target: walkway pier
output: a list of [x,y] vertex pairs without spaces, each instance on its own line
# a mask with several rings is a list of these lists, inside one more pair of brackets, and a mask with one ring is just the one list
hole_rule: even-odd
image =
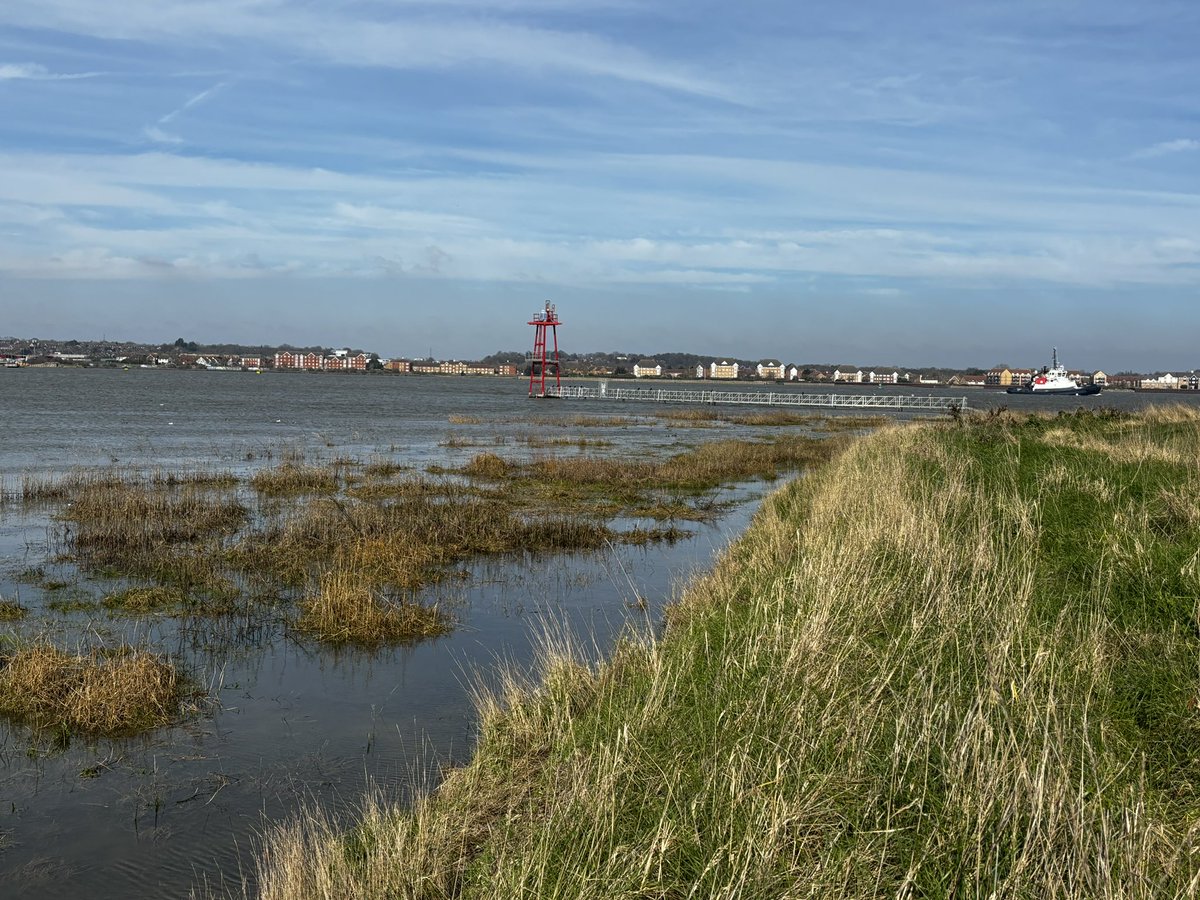
[[813,407],[938,412],[965,411],[968,405],[966,397],[890,394],[867,392],[849,394],[760,391],[728,391],[638,387],[618,387],[602,381],[594,385],[574,385],[548,386],[542,396],[566,399],[582,399],[714,405],[757,405],[787,407]]

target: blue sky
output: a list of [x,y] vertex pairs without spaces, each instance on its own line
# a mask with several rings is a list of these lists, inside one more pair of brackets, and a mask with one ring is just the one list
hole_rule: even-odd
[[987,2],[664,2],[656,0],[127,0],[5,0],[0,5],[0,334],[363,346],[386,355],[476,356],[532,343],[527,318],[547,298],[559,303],[566,349],[688,350],[717,355],[909,365],[1040,365],[1056,343],[1069,366],[1143,369],[1200,368],[1200,6],[1195,0]]

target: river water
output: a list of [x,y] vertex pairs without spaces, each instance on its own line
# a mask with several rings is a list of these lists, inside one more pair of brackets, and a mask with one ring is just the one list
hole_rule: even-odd
[[[78,740],[49,746],[21,728],[0,723],[0,895],[6,898],[185,896],[196,884],[235,890],[252,868],[254,843],[267,825],[310,801],[350,814],[369,783],[397,795],[444,764],[465,761],[473,742],[470,688],[502,662],[528,667],[541,634],[566,628],[604,653],[623,626],[653,627],[682,584],[745,527],[765,484],[728,488],[723,497],[742,501],[714,524],[692,525],[693,537],[668,546],[618,547],[602,553],[486,560],[466,566],[468,577],[431,587],[428,596],[453,609],[459,625],[448,636],[418,644],[375,651],[332,650],[296,638],[272,617],[197,622],[50,610],[52,600],[96,600],[106,589],[53,560],[53,510],[0,509],[0,598],[17,599],[31,611],[24,621],[0,626],[0,639],[48,637],[60,646],[133,643],[166,651],[210,691],[216,702],[198,718],[133,740]],[[652,416],[659,407],[596,401],[531,403],[521,380],[132,370],[0,370],[0,478],[12,486],[25,475],[56,475],[81,467],[221,469],[245,475],[286,458],[392,460],[417,468],[461,465],[490,440],[501,454],[533,453],[521,439],[531,434],[605,440],[605,453],[662,457],[721,434],[719,430],[676,427]],[[963,392],[972,407],[1068,409],[1082,405],[1132,408],[1167,398],[1114,392],[1098,398],[1017,398],[978,390]],[[622,416],[621,424],[584,428],[570,423],[577,416]],[[1200,397],[1175,394],[1169,400],[1196,403]]]

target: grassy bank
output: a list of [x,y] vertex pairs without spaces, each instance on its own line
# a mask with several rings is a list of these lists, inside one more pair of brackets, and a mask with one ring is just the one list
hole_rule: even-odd
[[351,897],[1184,897],[1200,890],[1200,736],[1197,607],[1200,586],[1200,418],[1180,410],[1161,410],[1140,416],[1005,417],[886,430],[859,441],[838,459],[774,495],[746,535],[671,613],[663,640],[626,640],[603,665],[586,665],[562,650],[549,653],[537,682],[510,681],[480,698],[481,736],[475,759],[406,812],[371,800],[357,829],[343,834],[314,813],[271,834],[259,864],[264,898]]

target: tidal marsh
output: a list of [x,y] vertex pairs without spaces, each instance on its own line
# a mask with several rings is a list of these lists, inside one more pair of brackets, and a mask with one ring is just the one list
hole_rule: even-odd
[[[707,521],[724,507],[712,494],[718,486],[757,477],[767,479],[838,453],[841,444],[792,435],[768,441],[721,441],[671,455],[623,457],[601,440],[549,438],[546,447],[596,448],[597,454],[539,455],[534,441],[524,453],[480,452],[458,468],[436,468],[437,476],[417,475],[389,459],[376,457],[364,465],[342,457],[327,464],[306,463],[300,453],[239,479],[226,472],[181,471],[79,470],[55,479],[31,479],[23,495],[28,503],[57,503],[56,562],[69,576],[71,565],[90,578],[123,580],[124,584],[102,596],[101,606],[115,616],[218,616],[246,610],[266,597],[299,607],[294,619],[301,633],[344,641],[350,633],[374,643],[402,634],[391,619],[377,617],[378,631],[312,626],[337,595],[344,595],[369,613],[382,597],[400,600],[406,616],[415,609],[414,593],[446,576],[455,565],[480,556],[592,551],[621,543],[640,545],[683,538],[688,532],[673,523]],[[89,597],[61,612],[93,610],[96,601]],[[608,524],[615,519],[630,520],[624,529]],[[638,524],[639,520],[660,520],[661,526]]]
[[[570,646],[549,649],[537,679],[514,675],[479,693],[480,736],[473,759],[405,808],[368,796],[356,828],[344,832],[318,809],[276,828],[263,847],[257,883],[264,900],[328,897],[845,897],[910,896],[1193,897],[1200,880],[1198,683],[1200,567],[1195,530],[1200,413],[1179,408],[1143,416],[978,417],[878,431],[772,496],[744,537],[668,611],[666,636],[630,635],[607,661],[590,660]],[[1180,453],[1149,459],[1138,447],[1167,444]]]

